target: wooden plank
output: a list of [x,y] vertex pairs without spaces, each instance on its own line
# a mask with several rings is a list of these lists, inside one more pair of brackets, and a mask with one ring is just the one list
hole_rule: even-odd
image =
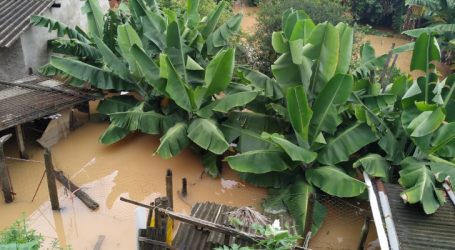
[[44,153],[44,158],[46,170],[47,180],[49,193],[51,204],[52,210],[58,210],[60,209],[59,204],[58,195],[55,178],[55,174],[54,167],[52,161],[52,157],[51,153],[49,149],[46,149]]
[[173,209],[173,177],[172,170],[168,169],[166,175],[166,195],[168,199],[169,202],[169,206],[172,211]]
[[100,235],[99,234],[98,239],[95,245],[94,250],[101,250],[102,243],[103,243],[106,237],[105,235]]
[[145,242],[145,243],[157,246],[166,247],[164,248],[172,250],[177,249],[173,247],[164,242],[159,241],[151,239],[141,236],[139,236],[138,239],[139,242]]
[[0,181],[2,184],[2,189],[4,196],[5,202],[10,204],[13,200],[13,196],[11,184],[9,180],[7,168],[6,164],[6,160],[3,149],[3,146],[6,141],[12,137],[12,134],[8,134],[0,138]]
[[29,159],[29,157],[26,152],[24,136],[23,130],[21,124],[15,126],[15,132],[19,149],[20,157],[22,159]]
[[62,171],[55,171],[55,176],[58,181],[68,189],[72,193],[83,202],[86,206],[92,210],[94,210],[98,209],[99,205],[99,204],[92,199],[88,194],[81,190],[81,189],[68,179],[66,177]]

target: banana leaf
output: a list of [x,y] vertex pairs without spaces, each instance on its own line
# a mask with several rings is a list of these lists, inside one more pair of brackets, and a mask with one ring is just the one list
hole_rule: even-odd
[[401,162],[401,169],[399,173],[400,177],[398,181],[405,189],[401,194],[401,196],[405,202],[412,204],[421,203],[426,214],[431,214],[436,212],[439,207],[445,203],[444,191],[436,187],[435,182],[435,178],[432,172],[427,167],[424,162],[421,162],[413,158],[409,157]]
[[103,38],[104,22],[104,15],[100,6],[98,0],[86,0],[85,4],[82,9],[82,11],[86,14],[87,18],[88,26],[89,33],[90,33],[94,36],[98,36],[99,38]]
[[169,159],[179,154],[184,148],[188,146],[190,142],[187,136],[187,129],[188,127],[186,123],[180,122],[168,129],[164,135],[160,139],[160,145],[156,151],[161,157],[165,159]]
[[99,141],[100,143],[109,145],[117,142],[123,139],[130,133],[129,129],[119,127],[113,124],[110,124],[103,134],[103,135],[100,136]]
[[327,143],[319,152],[318,157],[318,161],[322,164],[332,165],[349,160],[349,157],[354,153],[369,144],[376,141],[378,139],[374,133],[371,130],[369,126],[363,123],[356,123],[350,127],[340,132],[334,137],[327,139]]
[[224,153],[228,149],[229,145],[220,129],[218,127],[214,120],[199,118],[192,121],[188,128],[188,137],[195,143],[202,148],[207,150],[213,153],[218,155]]
[[263,174],[276,171],[284,171],[293,168],[295,165],[287,156],[282,150],[278,149],[269,149],[265,150],[259,150],[251,151],[233,156],[226,157],[228,163],[231,168],[239,172],[258,174]]
[[305,175],[307,182],[319,188],[326,193],[332,195],[339,197],[355,197],[360,195],[365,191],[366,185],[362,182],[348,175],[344,171],[337,167],[333,166],[321,166],[323,167],[310,168],[306,170]]

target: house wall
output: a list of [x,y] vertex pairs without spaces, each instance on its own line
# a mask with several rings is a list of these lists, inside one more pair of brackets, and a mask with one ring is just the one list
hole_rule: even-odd
[[18,40],[12,45],[8,48],[0,48],[0,80],[7,81],[12,81],[27,75],[27,72],[23,58],[23,53],[20,40]]
[[[37,72],[40,67],[48,62],[49,58],[49,54],[47,48],[47,41],[50,39],[56,38],[56,32],[49,33],[47,28],[31,26],[25,31],[21,37],[20,42],[22,45],[23,55],[23,59],[26,69],[32,68],[33,72]],[[79,26],[86,30],[87,24],[87,18],[81,9],[86,2],[82,0],[57,0],[56,2],[61,3],[61,8],[50,8],[41,15],[50,17],[59,21],[71,27],[78,25]],[[108,0],[99,0],[101,6],[103,10],[107,10],[109,8],[109,4]]]

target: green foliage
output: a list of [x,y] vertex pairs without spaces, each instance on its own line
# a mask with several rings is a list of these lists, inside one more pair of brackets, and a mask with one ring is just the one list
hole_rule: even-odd
[[396,78],[391,82],[386,82],[382,87],[373,80],[358,79],[355,96],[357,100],[356,104],[356,118],[366,121],[379,139],[378,145],[382,151],[371,152],[377,154],[366,156],[355,163],[354,167],[362,166],[371,176],[386,177],[388,165],[400,166],[399,177],[399,182],[404,188],[402,196],[405,202],[422,204],[424,212],[428,214],[435,212],[445,201],[440,185],[441,179],[436,178],[435,174],[450,178],[452,165],[450,158],[453,139],[449,130],[454,120],[447,107],[453,102],[454,76],[452,75],[442,80],[438,79],[435,63],[440,60],[440,50],[435,36],[424,33],[419,36],[415,43],[410,68],[421,72],[424,76],[413,80],[403,76]]
[[234,243],[232,246],[224,246],[213,249],[216,250],[250,250],[254,249],[277,250],[290,250],[297,246],[298,242],[301,238],[299,236],[293,235],[287,230],[276,229],[273,225],[260,226],[255,224],[253,226],[257,234],[266,238],[257,242],[254,247],[242,247]]
[[[232,110],[240,110],[255,99],[260,90],[247,89],[241,92],[236,91],[221,100],[216,100],[219,93],[229,91],[235,68],[235,50],[230,47],[230,41],[239,31],[242,15],[234,15],[224,23],[220,22],[226,3],[213,4],[206,18],[200,15],[200,1],[189,0],[177,10],[160,11],[160,6],[150,1],[132,0],[117,10],[107,12],[104,19],[96,0],[87,0],[84,8],[89,21],[89,36],[56,22],[39,17],[34,17],[36,25],[44,26],[60,32],[63,36],[49,44],[53,50],[61,55],[53,56],[42,72],[55,75],[61,75],[71,79],[70,83],[79,87],[89,85],[94,89],[116,93],[131,91],[138,95],[115,95],[102,101],[97,109],[102,113],[110,116],[111,124],[99,140],[106,144],[112,144],[124,138],[131,132],[138,131],[149,134],[162,134],[161,143],[156,152],[164,158],[169,158],[178,154],[189,144],[195,145],[207,155],[211,154],[218,155],[223,154],[229,146],[222,131],[218,127],[219,119]],[[203,162],[210,174],[217,175],[212,160]],[[66,40],[65,35],[71,36],[72,40]]]
[[391,27],[395,30],[400,32],[404,20],[404,16],[407,9],[405,5],[405,0],[350,0],[351,9],[355,19],[363,23],[374,25],[379,25]]
[[255,33],[249,39],[252,45],[251,60],[248,62],[253,65],[258,70],[268,75],[271,75],[270,67],[277,58],[277,54],[272,47],[272,33],[281,29],[282,25],[282,13],[291,8],[298,10],[304,10],[312,19],[314,23],[322,23],[326,21],[335,24],[342,22],[347,23],[352,23],[352,18],[347,13],[346,8],[340,4],[330,0],[289,0],[285,1],[275,0],[269,0],[259,2],[259,10],[257,14],[257,25]]
[[[52,58],[46,72],[63,75],[72,79],[72,84],[79,86],[89,84],[100,92],[107,90],[117,94],[102,101],[98,108],[100,112],[109,115],[111,124],[100,139],[103,144],[115,143],[135,131],[161,135],[160,145],[155,152],[166,159],[176,156],[189,145],[202,155],[202,161],[207,173],[213,176],[219,175],[219,165],[224,154],[229,148],[236,153],[225,158],[230,167],[240,173],[242,178],[256,185],[277,189],[264,204],[268,212],[289,212],[295,220],[299,234],[310,228],[315,232],[321,225],[326,211],[319,202],[310,203],[310,198],[320,192],[340,197],[356,197],[365,192],[365,185],[356,173],[359,168],[376,177],[388,178],[401,167],[399,182],[404,186],[403,198],[409,203],[422,203],[425,213],[433,213],[445,199],[440,195],[442,178],[452,179],[455,153],[455,115],[448,110],[455,107],[455,75],[439,80],[435,65],[441,58],[437,41],[432,34],[421,34],[416,41],[410,68],[421,72],[423,76],[416,79],[403,75],[382,79],[380,83],[377,76],[385,64],[384,57],[377,57],[369,43],[361,47],[361,65],[350,74],[353,45],[353,30],[347,23],[314,22],[304,10],[289,9],[284,12],[268,41],[278,57],[271,66],[272,77],[244,66],[240,67],[235,63],[235,50],[229,43],[239,29],[241,16],[234,16],[225,23],[220,23],[220,15],[226,4],[220,2],[206,18],[201,17],[196,1],[188,0],[187,7],[176,12],[171,10],[159,11],[160,7],[141,0],[129,0],[127,9],[123,8],[106,18],[103,27],[117,27],[117,32],[97,32],[93,30],[87,35],[76,36],[66,26],[53,24],[84,46],[62,48],[63,54]],[[271,241],[263,241],[260,246],[273,249],[287,249],[292,241],[277,241],[288,238],[288,233],[265,228],[262,233]],[[319,211],[312,215],[313,225],[306,225],[310,210]],[[92,27],[101,27],[94,15]],[[117,95],[128,90],[135,94]],[[37,22],[46,27],[50,22]],[[92,5],[92,16],[96,12]],[[107,46],[114,41],[115,46]]]
[[29,229],[25,218],[23,218],[18,220],[6,230],[0,232],[0,248],[5,249],[39,249],[41,245],[44,240],[45,239],[34,230]]
[[448,0],[408,0],[406,3],[412,11],[408,18],[421,25],[414,27],[414,29],[404,31],[403,33],[412,37],[418,37],[423,33],[432,34],[430,33],[437,34],[439,41],[439,43],[442,48],[442,61],[450,65],[453,64],[455,51],[455,6],[452,1]]

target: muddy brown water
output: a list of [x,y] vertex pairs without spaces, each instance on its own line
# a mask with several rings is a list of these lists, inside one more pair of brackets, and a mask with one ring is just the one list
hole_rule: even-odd
[[[61,212],[52,212],[50,205],[45,177],[33,203],[31,201],[44,170],[42,159],[43,150],[34,143],[28,142],[28,151],[32,161],[25,162],[12,159],[7,160],[14,189],[17,194],[13,203],[5,205],[0,194],[0,230],[5,228],[23,215],[27,216],[31,228],[36,230],[45,237],[47,247],[56,238],[65,246],[69,245],[74,249],[93,249],[100,235],[104,235],[103,249],[134,249],[136,242],[135,219],[135,206],[119,201],[121,196],[145,203],[149,203],[165,193],[164,177],[168,168],[173,170],[174,178],[174,205],[176,211],[188,214],[192,205],[197,202],[210,201],[235,206],[252,206],[260,210],[260,203],[266,195],[266,190],[251,186],[241,181],[233,171],[225,167],[222,177],[215,179],[202,175],[202,167],[198,156],[187,150],[173,159],[165,160],[152,154],[159,144],[159,137],[134,133],[121,142],[111,146],[100,145],[97,140],[107,127],[106,123],[87,122],[52,148],[54,166],[63,172],[101,205],[97,211],[91,211],[76,198],[71,195],[58,183]],[[348,217],[343,225],[336,214],[329,215],[319,234],[310,242],[314,249],[356,249],[358,242],[361,223]],[[177,193],[180,189],[180,181],[185,176],[188,180],[188,197],[183,201]],[[6,146],[6,156],[17,158],[17,147],[12,139]],[[374,228],[368,239],[375,240]]]
[[233,11],[235,13],[239,13],[243,15],[241,26],[242,31],[251,35],[255,32],[257,22],[256,19],[256,14],[258,10],[258,8],[249,6],[245,3],[248,1],[238,1],[234,4]]
[[[47,238],[58,238],[64,245],[69,244],[75,249],[92,249],[100,235],[105,235],[106,239],[103,244],[103,249],[133,249],[135,245],[135,225],[134,214],[135,206],[119,201],[121,196],[145,203],[149,203],[159,196],[165,193],[164,177],[168,168],[173,170],[174,180],[174,205],[177,212],[189,213],[192,203],[210,201],[235,206],[253,206],[258,208],[261,200],[265,197],[266,191],[262,189],[253,187],[241,182],[235,173],[226,168],[221,178],[215,179],[205,176],[201,178],[202,166],[198,157],[188,150],[170,160],[165,160],[152,154],[159,144],[159,137],[139,134],[132,135],[123,141],[112,146],[98,144],[98,138],[106,128],[107,124],[88,123],[74,131],[65,139],[56,145],[52,150],[55,167],[62,171],[100,204],[100,208],[94,212],[85,207],[78,199],[69,194],[59,185],[61,213],[52,212],[48,199],[47,184],[45,178],[33,203],[31,201],[44,170],[42,163],[7,160],[14,189],[17,194],[13,203],[9,204],[0,203],[0,229],[6,228],[24,213],[29,217],[31,227]],[[43,150],[29,142],[28,151],[33,161],[42,161]],[[177,197],[182,177],[188,178],[188,197],[184,200]],[[17,157],[15,143],[9,143],[6,147],[6,156]]]

